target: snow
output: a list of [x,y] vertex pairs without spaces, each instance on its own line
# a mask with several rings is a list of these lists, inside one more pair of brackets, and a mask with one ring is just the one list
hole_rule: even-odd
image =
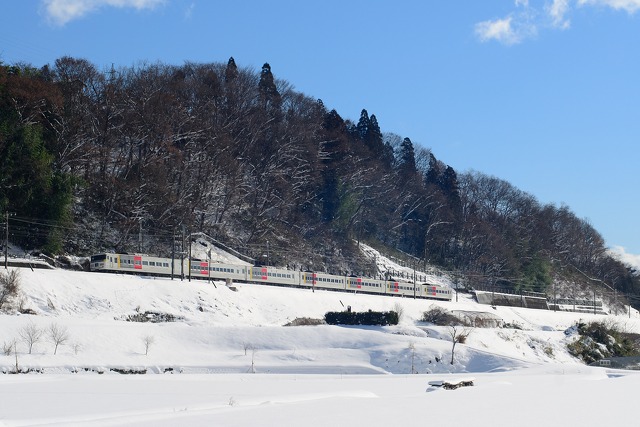
[[[0,314],[0,342],[6,346],[16,339],[18,367],[44,373],[0,374],[0,426],[270,426],[421,425],[430,424],[483,426],[596,425],[627,424],[635,412],[629,401],[640,385],[638,373],[586,366],[567,353],[566,345],[576,334],[564,334],[576,321],[605,320],[615,322],[627,331],[640,332],[640,318],[634,310],[630,316],[611,316],[478,305],[465,293],[447,302],[234,283],[236,292],[219,282],[177,280],[109,274],[19,268],[23,291],[21,305],[35,314]],[[449,329],[419,322],[423,312],[434,306],[467,312],[486,312],[523,329],[473,328],[465,344],[457,344],[452,366]],[[328,311],[342,310],[348,305],[355,311],[399,309],[403,312],[400,325],[389,327],[365,327],[311,326],[287,327],[282,326],[299,317],[320,318]],[[44,331],[53,324],[66,329],[70,337],[53,355],[53,344],[44,337],[35,344],[31,355],[19,332],[31,324]],[[474,377],[474,387],[428,392],[430,381],[446,381]],[[174,322],[150,323],[127,322],[126,317],[147,312],[171,314],[180,320]],[[16,356],[0,354],[0,370],[8,372],[15,370]],[[145,355],[144,337],[154,338]],[[123,370],[147,372],[143,375],[116,373]]]

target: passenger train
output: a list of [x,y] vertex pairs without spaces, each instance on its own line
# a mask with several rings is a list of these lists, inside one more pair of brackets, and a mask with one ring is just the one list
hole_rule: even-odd
[[319,272],[305,272],[272,267],[210,263],[206,260],[161,258],[138,254],[101,253],[92,256],[90,265],[91,271],[115,272],[180,277],[181,274],[198,279],[230,280],[251,283],[258,283],[317,289],[358,292],[374,294],[426,298],[451,301],[452,297],[452,289],[426,283],[416,284],[392,280],[383,280],[360,277],[333,275]]

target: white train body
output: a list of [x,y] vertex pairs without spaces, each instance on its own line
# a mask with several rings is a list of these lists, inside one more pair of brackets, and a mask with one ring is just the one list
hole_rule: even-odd
[[319,272],[305,272],[271,267],[210,263],[205,260],[163,258],[137,254],[100,253],[91,257],[91,271],[114,272],[165,276],[188,277],[201,279],[224,280],[230,279],[239,282],[273,284],[314,289],[322,289],[385,295],[426,298],[450,301],[452,297],[452,289],[432,284],[417,284],[392,280],[383,280],[361,277],[335,275]]

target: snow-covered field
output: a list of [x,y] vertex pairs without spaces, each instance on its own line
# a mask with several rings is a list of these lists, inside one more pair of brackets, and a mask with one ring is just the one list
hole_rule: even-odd
[[[22,307],[33,310],[35,315],[0,315],[0,342],[6,347],[16,339],[18,368],[44,372],[16,375],[0,373],[0,426],[280,426],[407,425],[537,426],[633,424],[635,412],[630,400],[640,385],[637,373],[584,366],[566,352],[566,330],[578,320],[605,319],[601,316],[477,305],[465,294],[452,303],[240,284],[235,291],[218,282],[169,280],[129,276],[20,268],[23,291]],[[418,319],[434,304],[453,310],[489,312],[523,329],[473,329],[466,343],[457,345],[452,366],[449,329],[423,324]],[[342,310],[349,305],[354,310],[402,310],[401,324],[393,327],[282,326],[297,317],[321,318],[328,311]],[[428,391],[429,381],[474,377],[474,388]],[[126,322],[126,317],[149,311],[177,316],[176,322],[154,323]],[[635,311],[631,316],[605,317],[629,331],[640,332],[640,319]],[[54,324],[69,335],[56,353],[46,331]],[[30,355],[21,334],[30,326],[45,333],[34,345]],[[16,356],[1,354],[0,369],[7,373],[15,370]],[[122,370],[142,372],[146,375],[122,375]]]

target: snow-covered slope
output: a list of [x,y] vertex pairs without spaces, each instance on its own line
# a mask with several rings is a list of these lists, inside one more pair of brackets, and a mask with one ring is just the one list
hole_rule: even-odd
[[[476,372],[554,362],[577,364],[566,352],[564,331],[579,318],[594,317],[590,315],[477,305],[466,295],[458,295],[458,302],[439,302],[426,300],[277,287],[251,284],[235,284],[234,291],[220,282],[176,280],[135,276],[55,270],[32,270],[22,268],[20,272],[22,287],[21,306],[35,315],[2,315],[0,334],[7,343],[16,340],[21,365],[66,370],[79,367],[107,367],[129,365],[148,367],[179,368],[201,372],[242,372],[251,368],[263,372],[318,372],[351,373],[373,372],[410,373],[413,355],[413,372]],[[424,311],[438,305],[454,311],[489,312],[507,323],[520,325],[522,329],[474,329],[465,345],[458,346],[454,366],[450,364],[451,339],[447,328],[422,324],[420,320]],[[326,312],[344,310],[348,305],[355,311],[378,310],[395,310],[403,313],[400,325],[391,327],[350,328],[330,326],[282,327],[296,318],[322,318]],[[54,323],[67,328],[70,338],[53,356],[53,345],[44,337],[35,344],[31,355],[20,335],[26,325],[33,324],[45,332]],[[161,323],[138,323],[125,321],[128,317],[147,312],[173,316],[177,321]],[[639,330],[639,319],[618,318],[626,329]],[[12,357],[2,355],[2,368],[9,371],[15,363]],[[153,343],[146,353],[143,343],[143,337],[153,337]]]
[[[463,294],[451,303],[237,283],[235,291],[218,282],[175,280],[121,275],[21,268],[22,293],[21,305],[35,314],[0,314],[0,337],[6,349],[15,339],[17,354],[0,354],[0,368],[5,372],[30,368],[45,375],[0,375],[0,426],[55,425],[73,426],[274,425],[292,426],[355,425],[423,425],[427,418],[433,423],[456,425],[564,425],[582,418],[582,425],[627,419],[629,408],[610,396],[623,396],[640,386],[640,376],[586,367],[567,354],[564,330],[579,320],[604,319],[600,316],[479,305]],[[457,345],[452,365],[449,329],[420,323],[422,313],[435,305],[452,310],[488,312],[523,329],[473,329],[466,343]],[[282,326],[298,317],[321,318],[327,310],[342,310],[348,305],[354,310],[399,310],[404,314],[398,327]],[[455,378],[474,376],[475,388],[425,393],[429,381]],[[613,418],[599,413],[585,418],[568,408],[590,403],[613,406]],[[178,320],[162,323],[134,323],[124,319],[147,312],[170,314]],[[54,324],[69,335],[55,353],[47,332]],[[628,330],[640,332],[640,320],[634,311],[631,318],[606,316]],[[44,332],[29,354],[23,335],[29,325]],[[535,416],[524,415],[520,405],[525,400],[538,402]],[[149,375],[119,375],[123,372],[145,372]]]

